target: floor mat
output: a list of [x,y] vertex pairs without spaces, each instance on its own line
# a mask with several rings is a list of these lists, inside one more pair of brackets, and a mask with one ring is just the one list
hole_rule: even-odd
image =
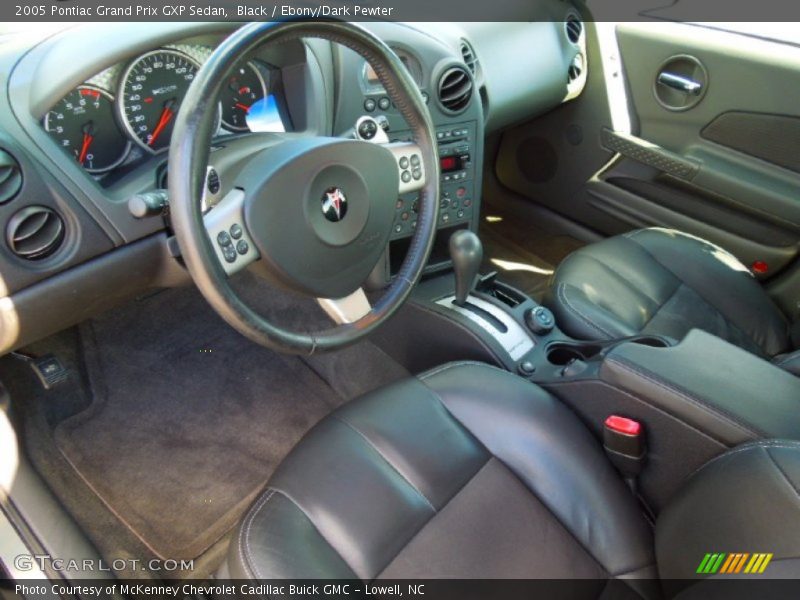
[[119,519],[158,556],[175,559],[197,557],[230,529],[264,484],[280,460],[315,422],[344,400],[317,373],[299,358],[278,354],[251,343],[223,322],[209,307],[193,287],[167,291],[102,316],[82,326],[86,366],[94,400],[86,410],[60,423],[55,430],[56,444],[81,477]]
[[521,290],[537,301],[541,300],[549,284],[549,280],[555,268],[568,254],[584,245],[583,242],[569,236],[548,234],[534,227],[521,225],[514,219],[493,210],[492,214],[484,215],[478,232],[484,244],[484,256],[481,272],[497,271],[500,280]]

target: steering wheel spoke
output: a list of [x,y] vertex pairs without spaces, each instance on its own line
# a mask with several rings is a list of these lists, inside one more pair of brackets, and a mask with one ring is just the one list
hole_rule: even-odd
[[318,298],[317,301],[326,313],[338,324],[352,323],[357,321],[369,313],[372,307],[362,287],[351,294],[343,298],[338,299]]
[[394,142],[383,145],[390,150],[394,156],[398,171],[399,179],[399,184],[398,193],[403,194],[420,190],[427,184],[427,175],[422,158],[422,152],[419,146],[412,142]]
[[231,275],[245,268],[259,258],[259,253],[246,227],[244,217],[244,204],[245,194],[243,190],[234,188],[203,217],[204,224],[210,241],[219,262],[227,275]]

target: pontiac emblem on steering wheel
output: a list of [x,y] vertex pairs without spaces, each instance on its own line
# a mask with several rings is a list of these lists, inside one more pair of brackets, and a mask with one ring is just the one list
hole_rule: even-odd
[[345,196],[341,189],[337,187],[331,187],[326,190],[323,195],[321,200],[322,204],[322,212],[327,219],[332,222],[337,222],[342,220],[346,214],[347,210],[347,201]]

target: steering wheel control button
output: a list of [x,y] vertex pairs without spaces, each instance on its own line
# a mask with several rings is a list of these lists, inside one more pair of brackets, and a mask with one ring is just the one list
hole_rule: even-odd
[[223,255],[226,262],[231,263],[235,262],[236,258],[237,258],[237,254],[232,245],[227,245],[223,250]]
[[236,251],[241,255],[245,255],[249,251],[249,247],[248,243],[244,240],[239,240],[239,241],[236,246]]
[[399,166],[404,170],[408,168],[409,166],[409,161],[408,157],[404,156],[400,158],[399,162]]
[[341,189],[337,187],[329,187],[323,194],[321,201],[322,212],[328,221],[335,222],[341,221],[345,216],[347,212],[347,201],[346,197]]
[[243,233],[242,227],[238,223],[231,226],[229,231],[232,238],[236,240],[240,239],[242,237]]
[[418,154],[412,154],[411,159],[410,157],[410,162],[412,166],[417,167],[420,165],[420,158]]
[[223,247],[231,244],[231,237],[227,231],[222,231],[218,233],[217,238],[218,243]]
[[415,181],[419,181],[422,177],[422,173],[420,169],[419,168],[415,168],[412,172],[412,176]]
[[408,183],[411,181],[412,177],[411,173],[407,170],[404,170],[401,174],[401,179],[403,183]]
[[387,97],[381,97],[378,102],[378,106],[381,110],[385,111],[389,109],[391,105],[390,99]]
[[368,112],[374,112],[376,108],[376,102],[375,100],[371,98],[367,98],[364,102],[364,109]]

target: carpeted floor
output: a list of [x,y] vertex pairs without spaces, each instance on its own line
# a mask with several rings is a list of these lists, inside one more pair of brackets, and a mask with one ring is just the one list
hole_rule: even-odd
[[[82,480],[128,530],[156,556],[175,559],[194,558],[202,554],[233,527],[284,456],[311,426],[344,401],[408,373],[368,341],[335,354],[305,359],[278,354],[251,343],[223,322],[209,307],[193,287],[164,291],[81,325],[84,368],[91,393],[91,405],[56,424],[54,435],[57,447]],[[252,280],[244,280],[244,293],[261,300],[267,311],[313,328],[325,319],[311,306],[304,306]]]
[[514,219],[497,211],[490,211],[482,216],[479,232],[484,248],[484,255],[481,272],[497,271],[499,279],[525,292],[535,300],[540,301],[548,285],[554,269],[568,254],[584,245],[580,240],[564,235],[552,235],[529,225],[522,226]]

